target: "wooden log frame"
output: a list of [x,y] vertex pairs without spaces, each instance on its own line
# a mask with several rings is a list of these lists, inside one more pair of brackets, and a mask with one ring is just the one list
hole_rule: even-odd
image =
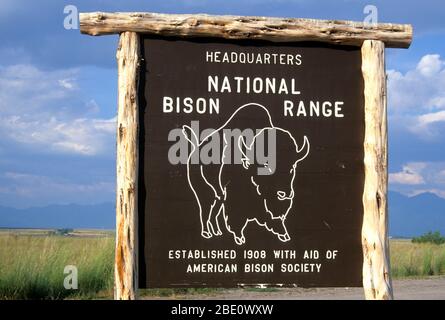
[[259,17],[225,16],[216,16],[200,14],[195,15],[183,14],[131,13],[113,13],[95,12],[95,13],[80,13],[80,32],[95,36],[99,35],[114,34],[129,31],[140,33],[167,36],[196,37],[208,37],[230,39],[258,39],[279,42],[310,41],[318,41],[328,43],[361,46],[363,41],[371,39],[383,41],[387,47],[396,47],[405,48],[409,47],[412,40],[412,25],[392,24],[384,24],[368,25],[360,22],[329,20]]
[[138,98],[138,85],[140,54],[140,43],[138,34],[133,32],[125,32],[120,35],[119,46],[117,52],[118,74],[118,106],[117,129],[117,183],[116,216],[116,240],[115,263],[115,299],[132,300],[137,299],[138,277],[138,241],[137,237],[138,223],[138,161],[139,157],[138,146],[139,121]]
[[341,44],[361,46],[364,40],[370,39],[384,41],[387,47],[408,48],[412,39],[412,27],[408,25],[394,24],[389,23],[372,25],[366,25],[360,22],[346,21],[285,18],[256,17],[222,16],[178,14],[177,15],[139,12],[129,13],[112,13],[97,12],[93,13],[80,13],[80,32],[95,36],[129,31],[166,36],[199,37],[208,37],[230,39],[257,39],[280,42],[309,41],[318,41],[336,44]]
[[412,29],[411,25],[381,24],[369,27],[359,22],[300,19],[195,15],[173,15],[149,13],[96,13],[80,13],[80,28],[82,33],[92,35],[121,34],[117,53],[118,69],[118,88],[117,174],[115,284],[115,299],[136,299],[138,279],[137,261],[138,243],[137,235],[138,225],[137,219],[138,185],[138,71],[140,58],[140,46],[138,33],[166,36],[195,37],[208,37],[230,39],[257,39],[278,42],[316,41],[335,44],[360,46],[362,55],[362,70],[364,82],[365,112],[364,164],[365,176],[363,199],[364,212],[362,229],[363,263],[363,283],[366,299],[393,299],[389,257],[387,202],[387,142],[385,47],[409,47],[412,40]]
[[362,240],[364,260],[363,267],[363,283],[366,299],[393,299],[392,284],[390,273],[387,202],[387,123],[387,102],[384,43],[380,41],[366,40],[362,47],[362,69],[364,81],[365,113],[364,165],[365,169],[365,177],[363,199],[364,213],[362,231]]

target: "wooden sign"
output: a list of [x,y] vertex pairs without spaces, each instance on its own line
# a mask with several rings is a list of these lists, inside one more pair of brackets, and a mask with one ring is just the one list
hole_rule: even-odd
[[144,56],[142,89],[140,93],[140,151],[139,218],[144,234],[140,239],[140,286],[157,287],[185,286],[192,287],[232,287],[257,284],[299,286],[362,286],[361,267],[363,263],[361,244],[361,230],[363,217],[364,155],[364,94],[360,49],[356,47],[326,45],[313,43],[277,44],[254,41],[239,42],[153,38],[142,38]]
[[384,60],[384,43],[396,47],[409,47],[412,34],[411,26],[383,24],[370,28],[357,23],[292,19],[142,14],[81,14],[81,31],[92,35],[122,32],[118,53],[119,78],[116,279],[116,299],[136,298],[136,287],[230,287],[256,285],[318,287],[333,286],[363,286],[368,299],[391,299],[392,295],[388,249],[386,195],[387,176],[386,95]]

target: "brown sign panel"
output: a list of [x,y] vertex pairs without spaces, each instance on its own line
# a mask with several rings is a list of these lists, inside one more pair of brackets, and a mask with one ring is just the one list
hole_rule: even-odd
[[241,285],[274,285],[316,287],[362,285],[362,266],[361,231],[363,212],[362,200],[364,179],[364,103],[360,48],[316,43],[278,44],[254,41],[220,41],[213,39],[192,40],[143,37],[143,57],[141,72],[140,95],[139,268],[140,287],[235,287]]

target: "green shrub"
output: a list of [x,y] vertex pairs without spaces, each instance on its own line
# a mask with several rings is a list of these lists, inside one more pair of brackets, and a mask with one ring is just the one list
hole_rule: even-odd
[[413,243],[431,243],[439,245],[445,243],[445,237],[441,236],[440,232],[439,231],[433,232],[429,232],[419,237],[414,237],[412,240]]

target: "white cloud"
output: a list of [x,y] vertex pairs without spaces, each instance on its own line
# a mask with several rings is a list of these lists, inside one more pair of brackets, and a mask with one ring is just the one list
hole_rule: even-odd
[[445,121],[445,111],[440,111],[440,112],[425,114],[418,117],[418,121],[420,125],[427,125],[438,122]]
[[434,189],[416,189],[411,192],[410,191],[407,195],[411,197],[412,197],[425,193],[431,193],[437,195],[437,196],[445,199],[445,190],[436,189],[432,188]]
[[429,106],[430,104],[433,108],[440,109],[445,109],[445,97],[441,96],[439,97],[434,97],[430,99]]
[[445,162],[439,162],[413,162],[405,164],[400,172],[390,173],[389,176],[390,189],[409,196],[414,196],[425,192],[433,193],[441,197],[445,198]]
[[389,175],[389,183],[393,184],[414,185],[425,184],[425,181],[420,172],[423,168],[422,167],[423,164],[418,163],[416,164],[408,164],[403,167],[401,172],[391,173]]
[[395,70],[388,70],[388,102],[390,114],[395,114],[406,113],[419,115],[427,111],[436,111],[445,108],[445,62],[441,59],[440,55],[434,54],[430,54],[422,57],[415,69],[409,71],[403,74]]
[[110,145],[114,146],[112,137],[115,131],[116,118],[106,120],[100,119],[74,119],[70,121],[61,121],[51,117],[49,120],[31,120],[18,116],[11,116],[4,118],[0,118],[0,132],[6,137],[25,146],[46,152],[72,153],[90,156],[104,152]]
[[417,65],[415,69],[409,71],[404,74],[394,70],[388,70],[388,106],[390,120],[397,126],[413,133],[423,139],[432,140],[440,137],[445,131],[445,61],[437,54],[430,54],[422,57]]
[[[70,103],[79,103],[79,99],[77,90],[77,85],[75,80],[79,71],[76,69],[72,69],[49,71],[44,71],[32,65],[14,65],[6,67],[0,67],[0,111],[2,115],[16,115],[41,113],[62,116],[67,115],[67,111],[66,105]],[[82,112],[82,110],[70,110],[76,113]]]
[[97,113],[101,110],[94,99],[83,99],[77,83],[78,70],[73,69],[46,71],[31,65],[15,65],[7,67],[0,67],[0,132],[3,144],[8,143],[31,149],[35,152],[52,153],[66,153],[90,156],[104,153],[114,147],[114,142],[116,118],[104,119],[97,118]]
[[440,74],[439,73],[444,65],[444,62],[440,59],[440,55],[436,54],[431,54],[433,55],[427,55],[423,56],[417,66],[417,70],[418,70],[420,74],[426,77],[431,77],[435,75]]
[[[56,189],[63,189],[67,191],[78,192],[86,192],[97,191],[101,189],[107,189],[112,192],[114,187],[114,182],[97,182],[90,184],[79,184],[67,182],[58,181],[53,178],[46,176],[25,173],[17,172],[5,172],[4,177],[14,182],[23,186],[28,185],[26,186],[42,187]],[[23,188],[22,191],[26,193],[27,188]]]
[[96,114],[97,113],[100,111],[100,107],[99,106],[94,99],[92,99],[85,104],[87,105],[85,105],[88,111],[88,113]]
[[74,83],[73,79],[72,79],[66,78],[68,79],[64,79],[58,80],[59,85],[64,88],[67,89],[71,90],[76,88],[76,84]]
[[16,198],[21,199],[22,206],[19,202],[17,207],[26,207],[28,202],[36,205],[48,203],[48,199],[52,199],[53,204],[55,198],[57,203],[70,203],[74,202],[81,203],[95,203],[108,201],[115,191],[115,181],[108,181],[78,182],[68,181],[64,179],[29,173],[10,171],[0,175],[0,179],[3,185],[0,189],[0,198]]
[[441,125],[445,120],[445,110],[442,111],[424,114],[417,117],[414,125],[410,127],[410,131],[417,133],[421,135],[426,138],[431,137],[435,137],[440,136],[443,129]]

